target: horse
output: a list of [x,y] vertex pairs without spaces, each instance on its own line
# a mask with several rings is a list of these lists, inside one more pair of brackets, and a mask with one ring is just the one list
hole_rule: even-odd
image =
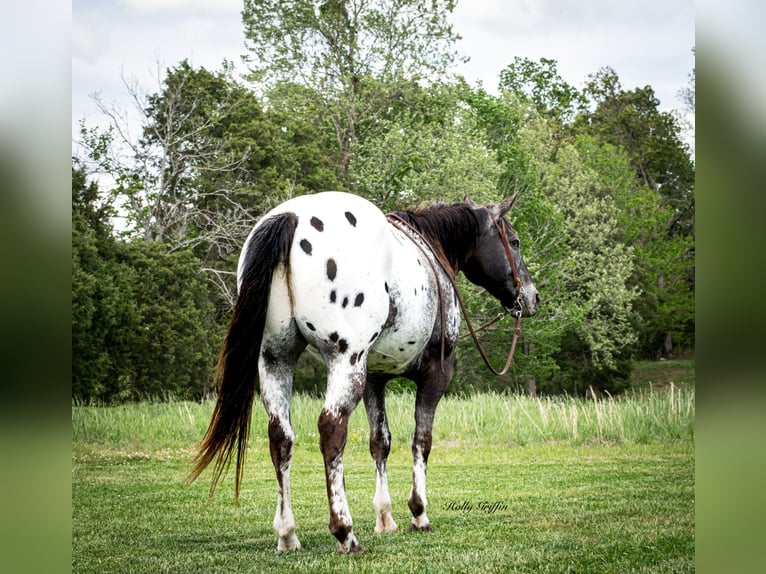
[[349,417],[363,399],[370,428],[369,446],[377,474],[373,504],[376,516],[375,533],[398,529],[392,516],[386,469],[391,442],[385,407],[385,384],[394,377],[407,377],[416,384],[415,429],[412,438],[413,476],[408,505],[412,515],[410,530],[432,531],[427,515],[426,469],[431,447],[435,410],[452,377],[460,323],[459,297],[453,279],[461,270],[470,282],[484,288],[518,319],[534,315],[541,299],[521,255],[519,236],[505,218],[516,200],[517,193],[498,204],[478,205],[467,196],[462,203],[435,203],[410,211],[397,211],[386,216],[374,204],[358,196],[340,192],[326,192],[292,198],[263,215],[243,245],[237,268],[238,295],[216,370],[218,395],[209,426],[195,457],[188,481],[193,481],[213,462],[210,497],[236,450],[235,498],[238,502],[256,385],[269,418],[268,435],[277,484],[277,503],[273,525],[280,551],[301,549],[291,504],[290,473],[295,436],[289,419],[295,365],[307,346],[319,354],[327,366],[327,386],[318,424],[320,448],[324,462],[329,511],[329,530],[338,541],[338,554],[357,553],[363,550],[353,531],[345,487],[343,461]]

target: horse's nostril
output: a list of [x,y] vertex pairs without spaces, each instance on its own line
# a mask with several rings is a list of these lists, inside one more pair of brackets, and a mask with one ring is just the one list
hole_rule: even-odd
[[539,293],[538,291],[535,295],[535,301],[536,305],[539,305],[541,301],[541,298]]

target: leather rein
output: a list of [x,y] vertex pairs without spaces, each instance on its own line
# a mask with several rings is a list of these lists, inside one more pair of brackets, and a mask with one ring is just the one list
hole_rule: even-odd
[[[432,261],[424,247],[428,246],[434,258],[439,264],[452,286],[473,342],[488,369],[497,377],[507,373],[512,362],[521,328],[521,319],[522,313],[520,300],[522,284],[517,271],[505,230],[505,226],[492,219],[498,232],[510,264],[518,294],[516,301],[519,307],[511,312],[516,318],[513,338],[505,365],[499,372],[492,365],[478,339],[477,333],[492,325],[501,319],[501,314],[478,328],[474,329],[462,297],[459,292],[451,265],[446,261],[440,250],[433,249],[430,244],[420,232],[404,219],[395,213],[390,213],[385,217],[396,227],[403,226],[404,229],[410,231],[412,235],[405,233],[425,256],[434,273],[438,289],[441,324],[441,367],[444,372],[446,317],[440,280]],[[418,238],[421,242],[415,241],[414,237]]]

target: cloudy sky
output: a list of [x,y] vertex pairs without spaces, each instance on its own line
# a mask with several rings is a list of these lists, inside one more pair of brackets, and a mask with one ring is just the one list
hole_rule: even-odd
[[[472,82],[481,80],[486,88],[495,90],[500,72],[517,56],[538,60],[542,57],[556,59],[562,79],[581,88],[588,75],[607,65],[616,71],[625,89],[652,85],[664,109],[681,108],[677,92],[688,84],[688,76],[694,67],[695,13],[693,0],[461,0],[451,18],[456,32],[463,37],[457,48],[471,60],[456,70]],[[89,95],[98,91],[104,101],[128,106],[122,76],[136,82],[148,92],[158,91],[157,62],[164,69],[186,58],[194,65],[218,70],[224,58],[238,64],[244,51],[244,36],[240,16],[242,0],[72,0],[72,127],[75,134],[80,119],[85,118],[90,126],[101,122],[100,113]]]

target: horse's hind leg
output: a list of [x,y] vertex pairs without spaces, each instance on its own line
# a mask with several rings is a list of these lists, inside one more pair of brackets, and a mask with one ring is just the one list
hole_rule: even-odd
[[362,548],[352,531],[352,520],[346,496],[343,463],[343,454],[346,443],[349,418],[362,396],[365,378],[364,367],[359,368],[358,363],[356,368],[340,367],[344,359],[340,358],[336,361],[328,361],[328,380],[326,400],[318,420],[318,427],[320,438],[320,448],[324,459],[327,491],[330,512],[329,529],[339,542],[338,553],[342,554],[362,552]]
[[277,503],[273,526],[278,538],[278,551],[301,549],[301,545],[295,533],[295,521],[291,505],[290,472],[293,455],[294,435],[290,420],[290,407],[295,366],[298,358],[305,347],[305,343],[296,333],[293,324],[278,336],[264,342],[259,363],[260,384],[262,400],[269,417],[268,429],[271,457],[276,472],[277,484]]
[[391,445],[391,435],[388,425],[385,407],[385,380],[369,377],[364,392],[364,399],[370,430],[370,452],[375,462],[376,476],[376,489],[373,503],[376,513],[376,521],[375,532],[395,531],[398,527],[391,514],[391,500],[388,487],[386,465]]

